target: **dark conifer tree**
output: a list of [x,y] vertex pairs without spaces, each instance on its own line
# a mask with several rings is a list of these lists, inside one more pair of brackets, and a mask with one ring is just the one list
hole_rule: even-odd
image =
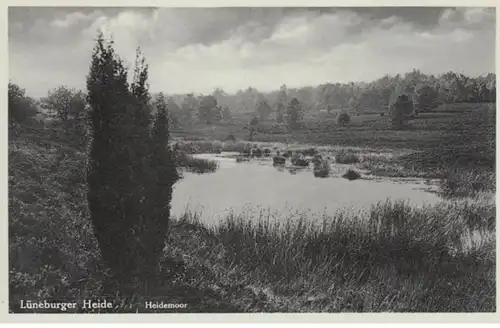
[[178,178],[173,156],[168,145],[169,135],[167,109],[162,95],[156,102],[157,115],[151,130],[150,97],[147,84],[148,68],[138,51],[134,77],[131,86],[127,82],[127,73],[122,61],[115,55],[112,42],[105,46],[102,34],[99,34],[87,80],[88,101],[90,105],[89,125],[91,133],[91,140],[88,152],[88,201],[92,222],[103,259],[113,271],[118,287],[128,287],[134,278],[140,278],[140,282],[148,282],[158,271],[158,263],[163,250],[168,227],[173,186]]
[[130,245],[132,227],[127,215],[127,204],[130,197],[129,193],[131,181],[130,155],[128,149],[126,128],[130,126],[128,116],[130,94],[128,89],[127,74],[122,62],[116,55],[113,48],[113,41],[106,45],[100,32],[94,50],[89,74],[87,80],[88,102],[91,108],[89,118],[91,137],[88,153],[88,170],[87,174],[88,190],[88,203],[94,230],[101,252],[103,260],[107,263],[119,280],[125,279],[134,268],[132,251]]

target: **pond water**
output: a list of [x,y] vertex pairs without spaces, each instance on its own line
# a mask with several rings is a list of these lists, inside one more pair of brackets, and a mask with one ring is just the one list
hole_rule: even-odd
[[215,223],[229,213],[247,213],[252,210],[254,215],[269,210],[273,213],[288,214],[306,212],[313,215],[334,214],[339,210],[356,211],[366,209],[380,201],[393,200],[403,200],[417,206],[436,204],[442,199],[435,193],[431,192],[434,188],[423,181],[398,181],[394,179],[381,179],[367,178],[351,181],[339,177],[350,166],[333,164],[332,168],[333,176],[326,178],[315,178],[311,169],[283,168],[273,167],[271,159],[255,159],[249,162],[238,163],[232,154],[220,155],[204,154],[195,156],[219,161],[219,168],[215,173],[197,174],[184,172],[184,178],[175,185],[172,203],[172,214],[179,216],[187,210],[201,212],[203,220],[207,223]]

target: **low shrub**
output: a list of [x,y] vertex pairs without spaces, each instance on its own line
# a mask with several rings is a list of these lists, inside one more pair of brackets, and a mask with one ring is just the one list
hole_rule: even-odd
[[354,152],[351,150],[345,149],[341,149],[340,151],[335,154],[335,159],[336,163],[345,164],[351,164],[360,162],[360,160],[359,155]]
[[350,180],[355,180],[361,178],[361,175],[357,172],[355,170],[349,169],[348,168],[347,172],[342,175],[342,177],[347,179]]

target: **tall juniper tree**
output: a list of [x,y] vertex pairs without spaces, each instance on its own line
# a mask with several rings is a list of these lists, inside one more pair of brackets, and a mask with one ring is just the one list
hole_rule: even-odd
[[130,195],[130,200],[128,204],[128,214],[133,222],[132,227],[132,232],[135,237],[131,241],[131,246],[135,259],[135,273],[142,276],[154,273],[154,268],[151,264],[150,251],[150,240],[148,236],[150,232],[151,210],[147,204],[148,190],[150,183],[151,170],[147,158],[150,152],[150,126],[151,120],[150,116],[149,103],[150,98],[147,81],[148,77],[148,67],[145,63],[145,59],[139,49],[137,49],[134,74],[130,88],[132,108],[130,110],[132,119],[128,133],[128,146],[131,162],[132,174],[130,175],[131,181],[129,193]]
[[151,180],[148,196],[148,208],[151,210],[149,236],[150,243],[149,252],[150,265],[156,265],[161,255],[164,245],[166,235],[168,231],[168,227],[171,207],[170,203],[172,198],[173,186],[179,178],[175,164],[175,160],[173,151],[169,146],[169,121],[166,102],[163,94],[161,92],[155,100],[156,114],[151,135],[151,152],[150,156]]
[[[168,150],[168,128],[159,128],[163,123],[161,118],[156,120],[152,135],[150,135],[149,98],[147,83],[147,67],[138,53],[133,81],[130,87],[127,82],[127,72],[122,62],[114,51],[112,41],[106,45],[100,32],[92,57],[92,61],[87,81],[88,101],[90,105],[89,125],[92,136],[88,152],[89,159],[87,176],[88,188],[88,203],[93,226],[103,259],[113,272],[118,287],[127,287],[134,277],[147,278],[156,271],[158,262],[165,238],[169,214],[172,186],[176,179],[175,168],[172,157]],[[163,141],[163,150],[157,145]],[[162,135],[161,141],[157,136]]]
[[123,128],[127,114],[127,104],[130,97],[127,81],[127,75],[122,62],[115,54],[112,41],[105,46],[103,36],[100,32],[92,57],[92,62],[87,80],[88,102],[91,108],[89,123],[92,135],[89,152],[89,160],[87,176],[88,188],[88,203],[94,230],[101,252],[102,257],[121,281],[133,270],[133,257],[129,246],[131,231],[131,227],[125,207],[127,203],[127,188],[130,181],[130,176],[128,168],[127,143]]

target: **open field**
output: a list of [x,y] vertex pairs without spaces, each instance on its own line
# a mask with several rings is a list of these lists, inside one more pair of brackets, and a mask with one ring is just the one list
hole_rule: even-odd
[[[325,113],[307,114],[304,119],[303,127],[295,131],[291,131],[283,124],[265,123],[257,127],[257,132],[254,137],[255,141],[294,143],[322,145],[337,145],[381,149],[381,148],[422,150],[433,148],[442,141],[444,137],[459,136],[463,129],[479,132],[485,124],[494,123],[494,117],[495,105],[490,103],[480,104],[470,104],[458,104],[444,105],[429,113],[421,113],[411,121],[410,127],[405,130],[395,130],[391,128],[389,115],[371,114],[351,115],[351,121],[347,127],[338,126],[335,116]],[[233,134],[239,140],[247,140],[249,134],[246,128],[249,122],[248,116],[236,116],[231,124],[225,124],[205,126],[196,126],[196,129],[176,129],[172,131],[173,137],[186,139],[225,140],[229,134]]]

